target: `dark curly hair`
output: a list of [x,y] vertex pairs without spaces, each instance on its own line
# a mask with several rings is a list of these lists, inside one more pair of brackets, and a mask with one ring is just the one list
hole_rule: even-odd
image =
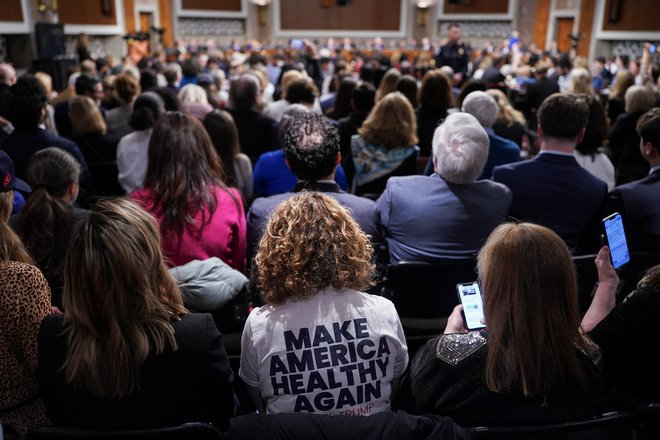
[[256,258],[256,263],[259,270],[259,285],[262,290],[266,303],[276,305],[281,304],[290,299],[297,300],[308,298],[325,288],[364,290],[373,283],[374,266],[371,261],[373,251],[369,237],[364,233],[348,211],[333,198],[317,192],[304,192],[282,202],[272,214],[260,241]]
[[298,178],[304,180],[315,181],[329,176],[335,168],[339,151],[339,137],[338,130],[321,115],[313,113],[299,113],[292,119],[283,135],[283,146],[289,166]]

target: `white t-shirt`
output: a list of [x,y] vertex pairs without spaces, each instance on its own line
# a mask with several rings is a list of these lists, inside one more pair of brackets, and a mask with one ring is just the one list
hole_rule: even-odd
[[262,397],[267,403],[267,412],[271,414],[298,412],[338,415],[367,415],[389,410],[392,381],[402,375],[408,363],[408,356],[404,333],[394,305],[388,299],[348,289],[341,292],[328,288],[303,301],[288,301],[282,305],[257,308],[249,315],[242,335],[240,376],[248,385],[259,389]]

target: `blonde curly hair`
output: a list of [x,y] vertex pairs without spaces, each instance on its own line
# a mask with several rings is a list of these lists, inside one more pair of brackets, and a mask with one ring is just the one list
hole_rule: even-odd
[[266,304],[279,305],[290,299],[301,300],[315,295],[319,290],[331,286],[336,289],[348,288],[362,291],[373,284],[374,266],[371,260],[373,249],[369,238],[360,228],[349,212],[334,199],[317,192],[304,192],[281,203],[272,214],[259,243],[256,261],[259,272],[259,284]]

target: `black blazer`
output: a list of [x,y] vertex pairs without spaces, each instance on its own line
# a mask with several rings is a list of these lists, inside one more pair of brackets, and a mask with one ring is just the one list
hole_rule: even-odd
[[234,110],[230,109],[229,111],[235,122],[238,133],[241,152],[249,156],[254,167],[254,165],[261,154],[278,148],[277,141],[277,126],[276,121],[264,114],[253,110]]
[[193,421],[213,422],[223,428],[236,411],[232,389],[233,374],[218,331],[211,316],[207,314],[188,313],[173,324],[178,350],[167,350],[159,355],[149,355],[139,374],[140,388],[127,397],[115,400],[97,398],[85,390],[67,384],[63,367],[67,357],[67,338],[63,333],[63,315],[53,315],[46,317],[42,323],[38,340],[39,353],[38,380],[48,415],[55,426],[93,428],[129,428],[176,424]]
[[591,230],[597,226],[598,215],[607,194],[607,185],[584,169],[578,164],[574,157],[547,153],[538,156],[534,159],[495,167],[493,171],[493,180],[506,185],[512,191],[513,201],[509,216],[522,221],[528,221],[546,226],[555,231],[574,252],[578,252],[583,241]]

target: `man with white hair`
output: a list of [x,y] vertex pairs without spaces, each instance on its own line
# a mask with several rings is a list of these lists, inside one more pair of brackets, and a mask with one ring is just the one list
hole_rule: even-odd
[[16,72],[12,65],[7,63],[0,63],[0,117],[4,117],[6,113],[6,106],[8,105],[9,89],[11,86],[15,84],[17,79]]
[[496,135],[491,127],[496,121],[499,108],[497,103],[492,96],[485,92],[481,91],[476,91],[467,95],[462,105],[462,111],[473,115],[479,122],[485,130],[488,135],[490,144],[488,158],[479,179],[486,179],[491,177],[494,166],[520,161],[520,150],[517,144],[512,141]]
[[494,228],[507,219],[512,201],[511,192],[503,185],[487,180],[476,181],[487,160],[489,142],[487,134],[475,117],[465,113],[453,113],[436,129],[432,142],[435,173],[429,176],[390,177],[384,192],[378,200],[377,205],[380,220],[386,231],[386,238],[391,262],[406,260],[429,261],[441,261],[473,258]]

